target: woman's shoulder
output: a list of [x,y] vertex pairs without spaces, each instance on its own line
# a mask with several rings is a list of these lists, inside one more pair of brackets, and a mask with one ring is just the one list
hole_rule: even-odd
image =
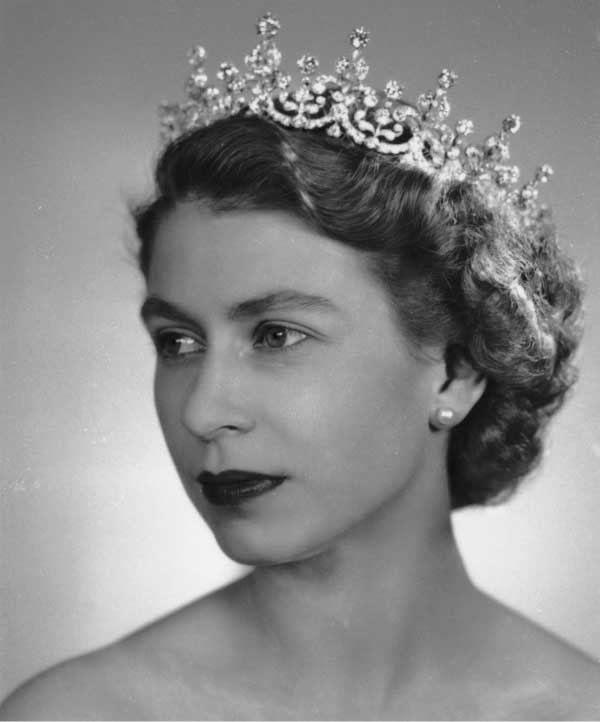
[[115,649],[111,647],[60,663],[39,674],[15,690],[4,702],[0,708],[0,719],[15,720],[31,720],[110,719],[123,717],[126,692],[119,674],[119,664],[115,664]]
[[483,695],[489,692],[490,708],[494,708],[493,699],[499,700],[505,711],[498,710],[498,718],[541,719],[600,719],[600,663],[580,650],[517,613],[490,599],[486,599],[483,614],[474,620],[474,630],[485,629],[474,646],[473,665],[470,670],[471,686],[475,685]]
[[600,720],[600,665],[583,653],[543,630],[535,629],[526,631],[521,639],[515,639],[512,658],[508,655],[497,665],[500,670],[507,664],[514,664],[511,687],[506,689],[507,709],[514,710],[518,719],[573,719]]
[[179,717],[190,715],[194,718],[203,718],[202,703],[213,706],[211,690],[211,672],[226,652],[218,643],[231,637],[223,631],[220,617],[220,604],[214,604],[212,595],[175,611],[121,639],[96,651],[82,655],[52,667],[22,685],[7,698],[0,708],[0,719],[16,720],[55,719],[142,719],[151,717],[172,718],[175,709],[180,709]]

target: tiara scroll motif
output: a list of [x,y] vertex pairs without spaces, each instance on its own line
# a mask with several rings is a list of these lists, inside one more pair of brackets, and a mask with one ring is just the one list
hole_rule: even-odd
[[550,166],[544,165],[538,168],[532,180],[520,188],[515,187],[519,177],[519,167],[508,165],[510,136],[519,130],[520,118],[516,114],[505,118],[499,132],[488,136],[481,144],[468,144],[466,139],[474,130],[472,121],[464,119],[451,126],[446,122],[450,112],[448,92],[457,79],[456,74],[444,68],[438,77],[436,90],[420,94],[414,106],[403,99],[403,85],[391,79],[381,91],[364,83],[370,70],[363,52],[369,41],[369,32],[360,26],[349,35],[352,53],[336,60],[334,74],[318,74],[319,60],[305,53],[296,63],[303,76],[299,86],[293,89],[291,76],[281,70],[282,55],[274,41],[280,29],[280,22],[268,12],[256,24],[259,42],[245,59],[244,73],[229,61],[221,63],[217,75],[220,85],[210,84],[205,68],[206,52],[202,46],[197,46],[187,55],[192,69],[186,84],[187,101],[183,104],[163,103],[160,108],[161,139],[168,142],[192,130],[210,125],[217,120],[240,113],[267,117],[285,127],[307,130],[323,130],[332,137],[345,137],[356,144],[388,156],[400,165],[415,168],[435,177],[439,183],[468,180],[480,188],[490,206],[502,206],[511,211],[510,216],[523,227],[537,224],[546,209],[537,205],[539,185],[548,181],[553,172]]

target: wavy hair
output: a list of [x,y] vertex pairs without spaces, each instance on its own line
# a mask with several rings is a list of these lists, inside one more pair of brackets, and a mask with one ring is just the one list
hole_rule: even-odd
[[572,361],[581,333],[581,283],[576,268],[557,245],[555,230],[550,220],[533,231],[518,232],[499,211],[491,211],[472,184],[460,181],[441,189],[421,171],[401,168],[384,156],[323,133],[286,129],[266,119],[237,115],[180,137],[165,148],[156,165],[156,196],[132,210],[139,242],[138,265],[147,279],[156,231],[163,218],[181,202],[202,201],[214,210],[253,209],[283,210],[294,214],[322,233],[363,253],[373,274],[383,284],[404,332],[415,346],[438,345],[445,349],[449,374],[457,361],[465,360],[488,380],[485,392],[466,418],[450,432],[447,467],[452,508],[494,503],[507,498],[541,458],[543,432],[550,417],[559,409],[577,374]]

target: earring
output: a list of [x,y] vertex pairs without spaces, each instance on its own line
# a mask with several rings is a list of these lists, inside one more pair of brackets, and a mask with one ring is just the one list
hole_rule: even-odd
[[434,415],[434,423],[435,427],[439,429],[446,428],[450,427],[454,422],[455,416],[455,411],[450,408],[440,408],[435,410]]

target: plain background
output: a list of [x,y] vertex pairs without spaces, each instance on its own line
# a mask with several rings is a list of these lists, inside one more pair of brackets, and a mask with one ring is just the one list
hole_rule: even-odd
[[156,106],[162,99],[181,100],[188,48],[202,41],[216,65],[226,58],[240,63],[255,43],[254,22],[266,8],[280,15],[284,28],[279,39],[289,68],[305,50],[318,54],[325,70],[347,49],[346,34],[361,23],[371,30],[372,81],[379,86],[392,76],[405,83],[409,98],[432,87],[441,67],[455,68],[461,79],[451,95],[455,118],[472,117],[481,136],[498,128],[503,115],[519,112],[524,126],[513,142],[513,158],[528,179],[537,163],[549,162],[557,173],[543,196],[555,208],[560,234],[583,268],[588,281],[587,334],[582,350],[579,389],[553,425],[543,466],[508,505],[454,515],[455,529],[471,575],[481,587],[598,658],[600,654],[600,390],[599,273],[600,7],[586,0],[421,0],[413,3],[388,0],[220,0],[214,3],[183,0],[10,0],[1,4],[1,220],[0,301],[2,383],[1,426],[2,536],[0,645],[2,652],[0,695],[51,663],[108,642],[232,578],[242,570],[223,557],[180,488],[155,419],[152,397],[153,352],[136,317],[144,289],[128,254],[134,244],[126,208],[127,200],[142,197],[150,188],[151,164],[158,148]]

